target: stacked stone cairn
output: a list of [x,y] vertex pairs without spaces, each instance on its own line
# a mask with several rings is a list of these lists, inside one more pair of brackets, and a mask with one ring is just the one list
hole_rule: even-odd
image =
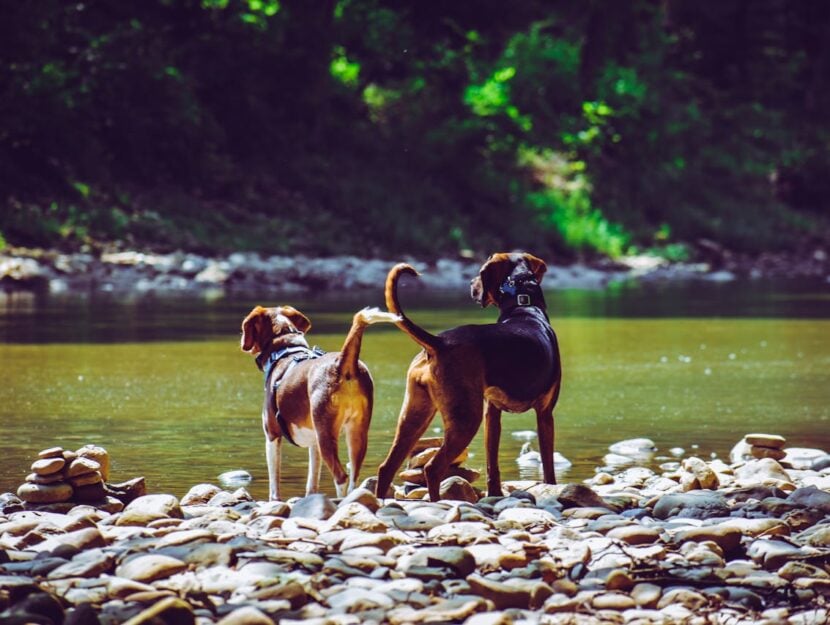
[[130,499],[144,493],[143,477],[120,485],[107,484],[110,468],[110,460],[108,452],[102,447],[88,444],[75,451],[65,449],[58,446],[42,450],[31,466],[31,472],[17,490],[17,496],[30,508],[49,507],[54,508],[71,507],[77,504],[89,504],[110,510],[123,508],[125,498]]
[[[397,493],[396,497],[409,500],[422,499],[428,495],[424,470],[425,465],[437,454],[443,442],[441,437],[421,438],[412,449],[406,468],[397,475],[404,482],[402,490]],[[466,449],[453,460],[447,473],[447,478],[441,483],[441,498],[477,501],[483,493],[471,486],[480,476],[480,471],[462,466],[468,458],[468,450]]]
[[784,446],[786,443],[786,439],[780,435],[757,433],[745,435],[741,441],[733,448],[730,457],[732,461],[746,460],[751,458],[758,459],[770,458],[777,461],[783,460],[787,456]]

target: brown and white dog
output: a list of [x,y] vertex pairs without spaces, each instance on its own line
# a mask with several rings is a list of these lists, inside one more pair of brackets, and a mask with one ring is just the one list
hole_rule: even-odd
[[547,268],[543,261],[529,254],[499,253],[491,256],[471,283],[471,296],[483,307],[493,304],[501,310],[496,324],[458,326],[434,336],[413,323],[402,311],[397,294],[397,283],[401,275],[419,275],[407,264],[396,265],[388,274],[385,293],[387,309],[402,319],[396,325],[424,349],[413,359],[407,374],[407,386],[393,444],[378,473],[377,492],[380,496],[386,493],[396,472],[416,442],[423,434],[437,411],[442,414],[445,436],[439,452],[425,465],[425,472],[430,498],[434,501],[439,498],[439,487],[449,465],[469,444],[484,420],[488,495],[502,495],[498,457],[502,411],[517,413],[535,409],[544,479],[546,483],[555,483],[553,458],[554,444],[553,410],[560,392],[561,370],[558,343],[548,319],[540,282]]
[[[257,305],[242,322],[241,350],[256,356],[257,366],[265,373],[265,393],[262,415],[269,480],[269,499],[280,499],[281,446],[283,438],[309,450],[309,467],[306,494],[316,492],[319,486],[321,456],[333,476],[338,497],[353,489],[365,456],[373,403],[373,382],[368,369],[359,359],[362,338],[365,328],[372,323],[398,321],[398,316],[375,309],[365,309],[357,313],[340,352],[323,353],[308,346],[305,335],[311,327],[309,319],[291,306],[264,308]],[[338,456],[338,440],[341,429],[345,429],[350,468],[348,478]]]

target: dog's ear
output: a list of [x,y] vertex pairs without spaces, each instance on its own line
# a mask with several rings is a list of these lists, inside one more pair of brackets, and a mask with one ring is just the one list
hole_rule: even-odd
[[308,318],[296,309],[290,306],[281,306],[279,312],[284,316],[301,332],[305,334],[309,331],[312,325]]
[[257,305],[246,317],[242,323],[242,335],[240,343],[241,350],[250,353],[255,353],[260,351],[260,347],[264,339],[267,329],[271,327],[270,314],[269,316],[267,309]]
[[481,268],[479,272],[480,288],[474,288],[474,297],[482,307],[498,304],[498,291],[500,287],[509,274],[514,264],[511,259],[510,254],[504,253],[497,253],[490,256],[490,257]]
[[542,279],[546,272],[547,268],[546,263],[539,258],[526,252],[523,256],[525,261],[528,265],[535,278],[537,283],[541,284]]

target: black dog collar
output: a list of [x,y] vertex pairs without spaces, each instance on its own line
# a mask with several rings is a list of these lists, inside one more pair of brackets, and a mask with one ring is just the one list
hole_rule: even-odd
[[535,276],[531,273],[521,273],[514,276],[510,276],[500,285],[499,292],[504,300],[505,296],[518,306],[539,306],[534,301],[535,295],[539,294],[541,290]]

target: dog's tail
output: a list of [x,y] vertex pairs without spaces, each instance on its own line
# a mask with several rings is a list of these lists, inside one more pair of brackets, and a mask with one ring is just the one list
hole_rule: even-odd
[[352,325],[343,345],[338,365],[338,378],[352,379],[356,376],[363,335],[365,328],[372,324],[379,323],[396,323],[400,321],[400,316],[374,308],[367,307],[357,312],[354,317]]
[[411,321],[402,310],[397,295],[397,283],[400,276],[405,274],[415,276],[421,275],[413,267],[405,263],[399,263],[392,268],[388,274],[385,286],[385,297],[387,309],[392,313],[399,316],[399,320],[396,325],[429,353],[434,353],[439,343],[439,339]]

